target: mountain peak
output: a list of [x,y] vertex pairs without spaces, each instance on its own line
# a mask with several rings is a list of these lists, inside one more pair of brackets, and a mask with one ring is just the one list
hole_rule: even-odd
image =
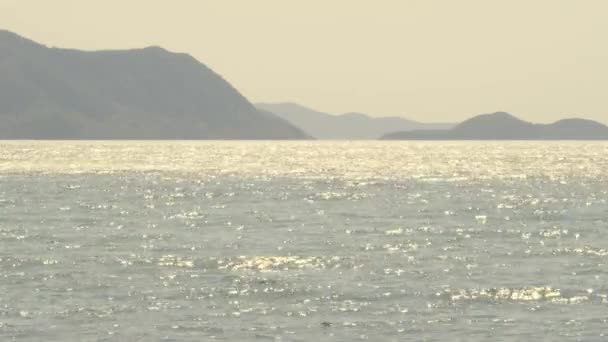
[[499,111],[498,112],[483,114],[478,115],[467,120],[465,122],[469,121],[488,120],[496,121],[497,120],[504,121],[502,120],[519,121],[524,121],[511,114],[507,112]]
[[494,118],[502,118],[502,119],[506,118],[511,119],[515,119],[520,120],[512,114],[511,114],[507,112],[499,111],[497,112],[496,112],[488,114],[487,115]]
[[160,46],[154,45],[150,46],[140,49],[147,52],[162,53],[171,53],[171,52],[164,48]]
[[5,30],[0,31],[0,139],[304,139],[308,136],[299,129],[274,115],[262,114],[243,96],[219,75],[187,54],[170,52],[158,46],[126,50],[84,51],[61,48],[48,48]]

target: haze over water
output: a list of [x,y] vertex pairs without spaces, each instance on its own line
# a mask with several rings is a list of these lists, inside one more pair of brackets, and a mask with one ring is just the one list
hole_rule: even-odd
[[40,341],[118,340],[123,341],[278,340],[291,341],[330,340],[346,341],[459,340],[601,340],[608,329],[606,310],[608,306],[606,230],[608,226],[608,144],[599,142],[110,142],[17,142],[0,142],[0,340]]

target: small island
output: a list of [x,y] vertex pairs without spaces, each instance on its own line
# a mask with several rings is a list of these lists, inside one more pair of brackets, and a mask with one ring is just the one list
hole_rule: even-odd
[[380,140],[608,140],[608,126],[595,121],[575,118],[562,120],[549,124],[538,124],[525,121],[505,112],[478,115],[461,123],[450,129],[444,130],[416,130],[395,132],[383,136]]

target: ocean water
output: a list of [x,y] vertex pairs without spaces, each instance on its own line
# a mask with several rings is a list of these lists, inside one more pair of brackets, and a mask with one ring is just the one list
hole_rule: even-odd
[[358,341],[488,341],[592,341],[608,338],[608,143],[559,142],[43,142],[0,142],[0,341]]

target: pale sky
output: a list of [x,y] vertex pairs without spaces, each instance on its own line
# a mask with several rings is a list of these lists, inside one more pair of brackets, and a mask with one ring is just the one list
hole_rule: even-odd
[[481,113],[505,110],[529,121],[547,122],[566,117],[583,117],[608,123],[608,0],[258,0],[0,0],[0,26],[47,45],[91,50],[132,48],[159,45],[173,51],[189,53],[222,75],[253,102],[295,102],[323,111],[337,113],[356,111],[376,116],[396,115],[424,121],[457,121]]

